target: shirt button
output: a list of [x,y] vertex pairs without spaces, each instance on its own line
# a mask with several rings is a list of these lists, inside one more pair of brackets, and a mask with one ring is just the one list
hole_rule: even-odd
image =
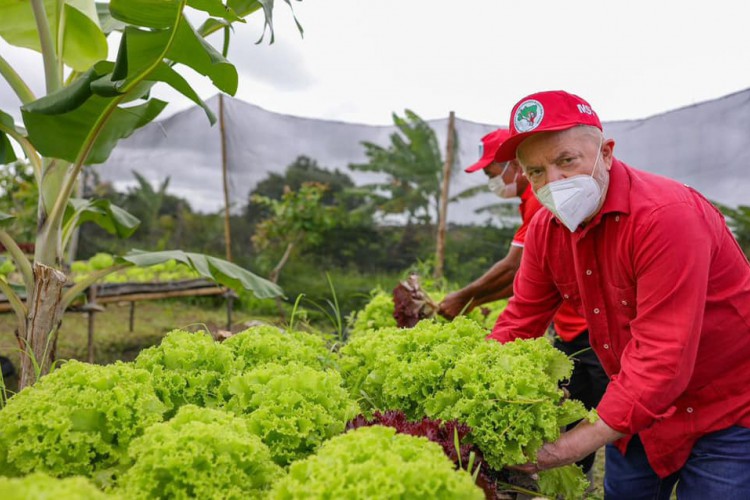
[[609,345],[607,344],[603,344],[602,348],[603,347],[605,349],[609,349]]
[[627,306],[628,304],[629,303],[625,300],[624,300],[620,303],[624,306]]
[[570,298],[568,294],[564,294],[563,296],[566,300]]
[[693,411],[694,411],[692,407],[687,407],[686,409],[687,413],[693,413]]
[[593,310],[594,314],[598,314],[600,313],[600,309],[598,308],[594,308]]
[[588,276],[592,275],[592,270],[588,269],[587,271],[586,269],[586,275],[590,275]]
[[619,214],[618,216],[615,217],[615,221],[618,222],[619,222],[620,218]]

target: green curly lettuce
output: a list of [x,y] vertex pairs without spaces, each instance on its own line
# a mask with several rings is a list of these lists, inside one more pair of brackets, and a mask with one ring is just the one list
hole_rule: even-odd
[[281,364],[269,363],[233,377],[228,381],[224,390],[227,395],[226,409],[246,418],[252,431],[270,448],[274,461],[280,465],[285,466],[312,453],[326,440],[344,431],[346,423],[359,413],[359,407],[348,395],[342,384],[341,376],[333,370],[321,371],[296,363]]
[[425,406],[441,386],[445,372],[477,345],[484,342],[487,331],[469,318],[460,317],[449,323],[441,323],[433,321],[421,321],[412,329],[387,328],[373,331],[367,335],[354,338],[341,349],[340,369],[351,396],[359,400],[366,413],[376,410],[402,410],[411,421],[425,416]]
[[283,364],[291,362],[299,363],[312,368],[321,369],[329,368],[334,366],[334,358],[323,339],[317,335],[296,331],[284,331],[272,326],[256,326],[228,338],[224,343],[231,351],[235,357],[240,370],[248,370],[265,363],[274,362]]
[[538,486],[541,494],[554,498],[561,498],[565,500],[577,500],[585,497],[586,491],[590,484],[583,473],[581,468],[576,465],[567,465],[569,466],[560,467],[539,472]]
[[249,428],[248,422],[227,412],[188,405],[182,407],[170,421],[153,425],[130,444],[129,455],[135,464],[119,479],[120,489],[124,498],[135,499],[168,498],[203,498],[248,499],[264,498],[271,485],[283,475],[282,469],[273,462],[269,450]]
[[317,454],[292,465],[287,476],[279,481],[271,491],[270,498],[278,500],[299,499],[337,499],[352,498],[385,499],[399,498],[408,499],[483,499],[484,495],[481,489],[475,485],[469,474],[462,470],[455,470],[452,462],[444,453],[439,445],[429,441],[425,438],[399,434],[393,428],[381,426],[363,427],[334,438],[323,444]]
[[[369,331],[397,326],[394,316],[394,304],[392,294],[377,287],[370,292],[370,301],[360,310],[353,313],[349,319],[349,337],[355,337]],[[507,307],[507,300],[500,300],[490,303],[484,304],[469,311],[465,316],[491,331],[500,313]],[[448,293],[437,290],[427,290],[427,293],[434,302],[439,303]],[[439,315],[432,319],[438,323],[445,324],[451,322]]]
[[153,385],[157,395],[168,408],[168,417],[173,415],[178,408],[186,404],[192,404],[203,407],[215,407],[220,406],[218,389],[224,379],[236,371],[236,363],[232,350],[226,346],[215,341],[209,334],[200,332],[192,333],[179,330],[174,330],[166,335],[160,344],[141,351],[135,361],[135,366],[149,371],[152,375]]
[[433,418],[456,419],[470,426],[472,439],[481,449],[488,464],[498,470],[507,465],[525,463],[531,460],[542,445],[558,438],[562,427],[585,416],[586,410],[580,402],[568,400],[563,403],[563,392],[558,386],[559,381],[571,375],[572,364],[562,352],[556,349],[545,339],[521,340],[502,345],[492,341],[487,341],[459,360],[446,372],[442,386],[426,406],[426,414]]
[[357,336],[369,330],[391,327],[396,327],[397,323],[393,315],[394,311],[394,306],[392,294],[384,291],[380,287],[373,289],[370,293],[370,300],[361,310],[353,312],[349,319],[349,337]]
[[15,476],[37,471],[60,477],[76,475],[90,476],[118,465],[125,456],[129,443],[152,424],[161,421],[165,408],[154,392],[149,372],[119,362],[112,365],[102,366],[70,361],[8,400],[7,404],[0,412],[0,469],[5,475]]
[[50,499],[61,500],[96,500],[115,499],[119,497],[102,492],[91,482],[86,478],[77,476],[61,479],[55,478],[43,473],[33,473],[20,478],[10,478],[0,477],[0,490],[3,500],[46,500]]

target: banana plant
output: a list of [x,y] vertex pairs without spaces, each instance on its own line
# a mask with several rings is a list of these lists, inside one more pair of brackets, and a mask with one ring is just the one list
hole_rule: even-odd
[[[140,222],[127,212],[105,201],[72,198],[83,167],[104,162],[119,141],[156,118],[168,103],[150,96],[150,89],[157,83],[167,84],[202,107],[212,125],[216,121],[212,112],[178,69],[185,66],[208,78],[219,91],[234,95],[238,84],[238,71],[225,57],[232,26],[259,11],[265,18],[263,37],[269,31],[273,42],[273,0],[115,0],[98,4],[91,0],[0,0],[0,36],[9,44],[41,52],[45,83],[45,95],[36,96],[22,77],[0,53],[0,74],[19,98],[22,123],[17,123],[11,114],[0,109],[0,164],[15,161],[19,149],[33,166],[35,181],[39,187],[37,229],[33,259],[26,256],[7,229],[13,214],[0,214],[0,240],[23,277],[21,290],[0,279],[0,290],[7,298],[17,318],[17,337],[22,350],[20,388],[34,383],[37,377],[47,372],[54,361],[57,336],[65,309],[91,283],[128,265],[150,266],[173,258],[182,261],[204,276],[226,286],[247,288],[262,298],[281,296],[282,290],[276,285],[222,259],[179,251],[146,253],[134,251],[117,259],[114,265],[71,287],[66,287],[67,277],[62,264],[65,250],[76,227],[85,222],[96,223],[117,236],[128,237]],[[224,30],[224,51],[219,53],[205,38],[218,30]],[[111,32],[120,33],[115,60],[107,60]],[[197,29],[193,23],[199,14],[203,21]],[[186,6],[192,9],[190,21],[185,14]]]

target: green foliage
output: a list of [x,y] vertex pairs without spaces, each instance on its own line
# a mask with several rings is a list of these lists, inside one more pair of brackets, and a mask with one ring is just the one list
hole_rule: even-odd
[[273,463],[269,450],[249,428],[248,422],[223,411],[200,408],[190,405],[182,407],[174,418],[167,422],[156,424],[148,428],[143,435],[132,442],[128,453],[135,464],[122,476],[120,483],[123,497],[138,499],[167,498],[182,499],[195,498],[254,499],[265,498],[266,491],[283,473],[280,467]]
[[117,465],[124,456],[131,440],[141,434],[145,428],[162,419],[164,406],[155,395],[148,372],[120,363],[104,366],[91,365],[74,361],[69,361],[33,386],[25,389],[10,399],[0,413],[0,470],[7,475],[18,475],[36,471],[45,472],[58,477],[77,475],[89,476]]
[[[194,279],[200,278],[199,274],[183,263],[173,260],[168,260],[164,262],[147,267],[129,267],[107,275],[98,281],[106,283],[133,283],[164,282]],[[98,269],[105,268],[114,264],[114,259],[110,254],[99,253],[87,261],[74,261],[71,265],[72,278],[75,283],[88,278],[90,274]]]
[[258,183],[250,194],[250,198],[245,210],[245,217],[254,224],[270,215],[267,206],[254,200],[254,195],[276,200],[282,200],[286,189],[298,192],[305,183],[313,183],[327,186],[320,202],[325,205],[343,205],[350,210],[360,205],[363,201],[347,194],[355,186],[350,177],[337,169],[332,171],[319,166],[316,160],[305,156],[298,156],[286,169],[283,175],[273,172],[269,173],[268,177]]
[[285,466],[312,453],[326,440],[344,431],[346,423],[359,413],[359,408],[349,397],[342,385],[341,376],[333,370],[321,371],[296,363],[277,364],[269,363],[230,378],[224,389],[228,398],[226,409],[246,418],[252,431],[269,447],[274,460],[277,464]]
[[168,409],[167,416],[172,416],[182,405],[191,404],[203,407],[216,407],[220,405],[219,387],[225,378],[235,372],[235,362],[233,353],[228,347],[215,341],[209,334],[201,332],[191,333],[179,330],[174,330],[166,335],[159,345],[141,351],[134,363],[137,368],[145,369],[151,373],[156,394]]
[[20,161],[0,166],[0,212],[15,215],[6,230],[15,236],[18,242],[32,242],[36,232],[37,216],[36,203],[39,195],[37,185],[34,181],[34,172],[30,164]]
[[388,177],[384,182],[373,184],[366,187],[379,210],[386,214],[407,214],[410,222],[419,221],[430,224],[434,216],[436,220],[441,190],[443,163],[440,148],[434,130],[414,112],[406,109],[403,118],[394,113],[392,117],[398,131],[390,136],[390,145],[385,147],[369,142],[363,142],[368,163],[362,164],[351,164],[350,168],[354,170],[383,173]]
[[33,473],[20,478],[12,478],[0,477],[0,491],[3,495],[3,500],[47,500],[53,498],[59,500],[94,500],[115,499],[115,496],[106,494],[101,491],[91,482],[87,478],[78,476],[61,479],[55,478],[43,473]]
[[750,257],[750,206],[746,205],[741,205],[735,208],[730,207],[716,202],[713,202],[721,211],[725,216],[729,226],[746,256]]
[[391,427],[374,426],[360,428],[325,442],[316,455],[292,465],[288,475],[275,485],[269,497],[277,500],[298,499],[324,499],[353,498],[386,499],[398,498],[409,499],[481,499],[485,496],[466,472],[454,470],[452,461],[446,457],[439,445],[424,438],[399,434]]
[[359,400],[363,408],[368,412],[375,410],[401,410],[411,419],[417,419],[428,414],[425,409],[442,384],[446,371],[480,344],[484,344],[487,332],[479,325],[466,317],[460,317],[450,323],[443,324],[432,321],[421,321],[413,329],[386,328],[355,337],[341,349],[340,369],[351,396]]
[[297,363],[315,369],[326,369],[334,366],[335,359],[322,338],[318,335],[297,331],[284,331],[272,326],[256,326],[239,333],[226,340],[223,344],[235,357],[238,369],[246,371],[267,363],[276,363],[280,364]]
[[98,253],[93,257],[89,260],[89,264],[92,270],[99,270],[104,269],[110,267],[114,265],[114,259],[111,254],[103,253]]
[[268,251],[274,254],[279,260],[277,267],[276,276],[294,250],[299,250],[316,245],[322,241],[322,233],[333,226],[338,208],[322,205],[321,200],[327,188],[324,184],[304,183],[298,191],[286,189],[281,200],[277,200],[257,195],[252,198],[254,202],[267,207],[270,211],[271,215],[258,224],[252,238],[255,248],[262,252]]
[[563,393],[557,384],[571,375],[573,365],[562,352],[556,349],[544,338],[532,340],[519,340],[503,345],[489,341],[476,345],[472,351],[458,359],[445,373],[440,387],[425,404],[427,415],[435,418],[459,420],[472,428],[471,438],[482,450],[489,465],[497,470],[508,465],[528,462],[545,442],[551,442],[559,438],[560,428],[585,416],[586,412],[581,402],[568,400],[562,405]]
[[353,336],[361,334],[369,330],[392,327],[396,327],[396,321],[393,315],[394,307],[392,294],[379,288],[375,288],[370,293],[370,300],[363,309],[353,312],[349,318],[349,335]]
[[[394,305],[392,293],[386,292],[379,288],[375,288],[370,293],[370,301],[360,310],[352,313],[349,318],[349,335],[358,335],[369,330],[392,327],[397,326],[394,317]],[[487,329],[492,329],[499,315],[507,305],[506,299],[486,304],[469,312],[466,316]],[[427,294],[438,304],[447,293],[438,290],[426,289]],[[436,316],[433,320],[439,323],[448,323],[449,321],[440,316]]]
[[352,397],[358,398],[367,413],[377,410],[401,410],[412,420],[426,417],[458,421],[473,428],[469,439],[482,450],[487,464],[498,471],[507,465],[525,463],[533,459],[543,443],[557,440],[562,427],[586,416],[587,412],[579,401],[564,400],[558,383],[571,375],[572,362],[545,339],[521,340],[503,345],[484,339],[488,331],[467,317],[460,317],[449,323],[422,320],[412,329],[385,328],[354,337],[341,351],[341,372]]
[[556,498],[562,497],[566,500],[577,500],[585,497],[585,493],[589,483],[578,466],[574,465],[570,465],[540,472],[538,484],[541,494]]

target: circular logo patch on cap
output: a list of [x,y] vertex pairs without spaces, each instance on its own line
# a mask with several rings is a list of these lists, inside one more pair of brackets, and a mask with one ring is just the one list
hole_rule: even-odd
[[517,109],[513,121],[516,131],[520,133],[531,131],[538,127],[544,116],[544,109],[541,103],[535,100],[527,100],[520,104]]

